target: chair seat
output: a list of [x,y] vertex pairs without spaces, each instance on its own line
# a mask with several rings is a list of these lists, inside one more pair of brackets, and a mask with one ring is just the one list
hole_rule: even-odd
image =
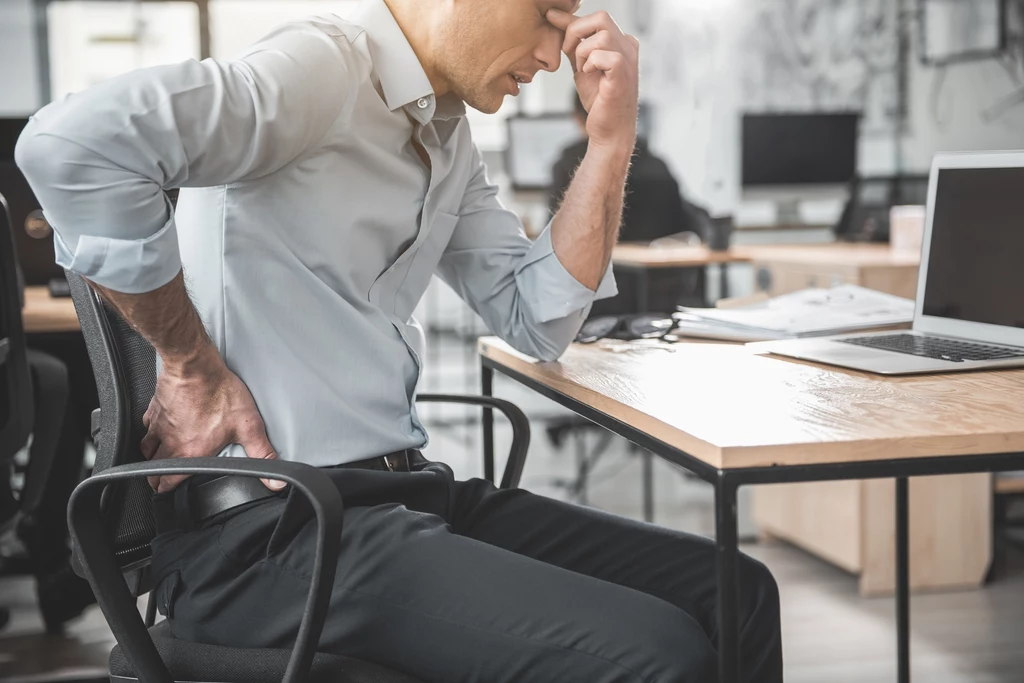
[[[152,639],[172,678],[178,682],[203,681],[209,683],[281,683],[291,650],[269,649],[243,649],[195,643],[176,639],[164,621],[149,629]],[[416,679],[373,663],[329,654],[317,653],[306,683],[423,683]],[[138,681],[133,669],[119,645],[112,650],[109,658],[110,678],[113,683]]]

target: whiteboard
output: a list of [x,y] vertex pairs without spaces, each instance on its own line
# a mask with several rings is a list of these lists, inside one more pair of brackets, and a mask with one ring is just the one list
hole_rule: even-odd
[[546,190],[552,183],[552,168],[560,158],[564,150],[582,139],[582,134],[574,117],[567,115],[535,117],[515,117],[508,119],[509,132],[507,161],[508,165],[507,171],[515,188],[519,190]]

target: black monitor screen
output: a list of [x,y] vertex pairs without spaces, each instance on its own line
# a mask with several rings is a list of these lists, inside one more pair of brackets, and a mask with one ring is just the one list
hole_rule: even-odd
[[24,118],[0,118],[0,162],[14,160],[14,152],[17,141],[22,131],[28,123],[28,119]]
[[854,113],[830,113],[826,114],[768,114],[744,115],[742,122],[742,183],[744,187],[825,184],[832,185],[849,183],[856,174],[859,121],[861,115]]
[[924,315],[1005,326],[1024,328],[1024,231],[1024,168],[998,168],[994,169],[946,169],[939,172],[936,191],[927,279],[922,311]]

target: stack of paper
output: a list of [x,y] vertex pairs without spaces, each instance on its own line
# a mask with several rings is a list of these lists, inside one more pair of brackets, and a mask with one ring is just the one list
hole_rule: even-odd
[[844,285],[830,289],[808,289],[781,296],[754,305],[727,309],[680,308],[680,312],[675,315],[679,335],[735,341],[757,341],[826,335],[903,325],[913,321],[915,301],[852,285]]

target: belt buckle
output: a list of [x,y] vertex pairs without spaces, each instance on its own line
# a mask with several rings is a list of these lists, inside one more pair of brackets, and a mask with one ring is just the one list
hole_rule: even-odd
[[389,471],[394,472],[395,468],[394,464],[391,459],[392,455],[384,455],[383,459],[388,470]]

